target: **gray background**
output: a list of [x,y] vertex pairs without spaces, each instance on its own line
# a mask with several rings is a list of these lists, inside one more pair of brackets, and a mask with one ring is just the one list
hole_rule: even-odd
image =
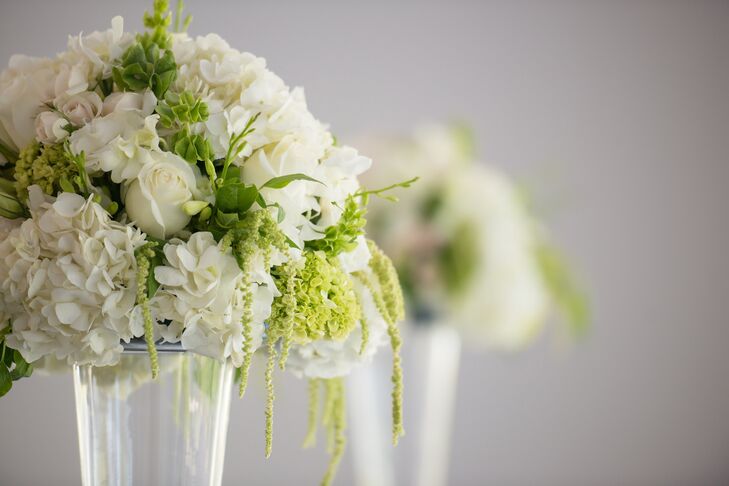
[[[729,299],[729,234],[726,211],[729,162],[729,2],[356,2],[191,2],[193,33],[218,32],[235,46],[269,58],[269,65],[291,85],[305,85],[312,111],[342,136],[372,130],[405,130],[422,119],[465,119],[475,126],[481,158],[510,170],[533,188],[558,242],[572,256],[593,295],[594,327],[585,342],[565,349],[548,336],[523,355],[468,354],[464,357],[452,455],[451,485],[708,485],[729,483],[729,329],[726,310]],[[79,485],[72,387],[69,377],[37,378],[23,382],[1,401],[0,482],[3,486]],[[304,384],[289,378],[279,380],[274,455],[267,463],[262,460],[263,401],[258,384],[244,401],[233,404],[224,484],[317,484],[326,461],[323,451],[303,452],[298,447],[305,423]],[[139,29],[142,11],[151,1],[4,1],[0,13],[0,61],[4,64],[14,51],[46,56],[64,48],[66,34],[105,28],[113,14],[124,14],[130,28]],[[338,484],[352,484],[348,458]]]

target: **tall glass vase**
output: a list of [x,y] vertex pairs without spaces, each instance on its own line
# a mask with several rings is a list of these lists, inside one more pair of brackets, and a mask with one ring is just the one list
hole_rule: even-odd
[[157,379],[151,379],[149,356],[144,346],[132,344],[126,348],[118,365],[108,367],[74,366],[74,379],[82,476],[82,486],[122,486],[145,485],[193,486],[221,486],[233,375],[233,365],[169,346],[159,348],[160,373]]
[[390,368],[388,362],[377,362],[357,370],[350,377],[349,386],[352,429],[351,437],[356,486],[388,486],[398,484],[407,484],[417,486],[444,486],[448,484],[448,468],[451,450],[450,444],[461,354],[461,337],[449,323],[430,322],[413,324],[405,337],[408,345],[403,357],[406,377],[404,400],[407,414],[406,435],[396,449],[392,449],[390,436],[391,412],[382,404],[387,404],[390,391],[387,385]]

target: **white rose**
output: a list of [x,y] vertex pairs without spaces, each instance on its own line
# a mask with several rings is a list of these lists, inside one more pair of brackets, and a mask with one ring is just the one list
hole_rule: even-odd
[[119,111],[140,110],[144,116],[151,115],[156,106],[157,100],[154,94],[151,90],[147,90],[143,93],[125,92],[116,92],[111,94],[104,100],[101,112],[101,116],[105,116],[115,111]]
[[8,68],[0,76],[0,135],[0,139],[9,146],[17,151],[21,150],[31,143],[35,137],[35,128],[34,124],[36,115],[45,109],[43,105],[53,99],[53,84],[55,77],[55,61],[49,59],[33,58],[25,56],[12,56]]
[[102,99],[94,92],[87,91],[67,97],[62,97],[54,102],[57,107],[68,119],[74,126],[82,126],[90,122],[100,114],[102,107]]
[[164,239],[184,229],[191,219],[182,209],[183,204],[192,200],[197,193],[197,178],[192,166],[178,156],[168,152],[153,152],[152,156],[157,160],[143,166],[136,179],[130,185],[125,196],[125,204],[128,216],[144,231],[154,237]]
[[56,112],[52,111],[44,111],[37,116],[35,121],[36,137],[41,143],[48,144],[56,143],[67,138],[70,132],[66,129],[70,122]]

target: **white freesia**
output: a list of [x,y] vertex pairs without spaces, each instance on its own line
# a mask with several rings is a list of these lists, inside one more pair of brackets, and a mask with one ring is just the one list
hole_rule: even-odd
[[74,126],[78,127],[87,124],[100,114],[102,107],[102,101],[97,93],[89,91],[85,91],[80,93],[58,99],[54,103],[59,110]]
[[170,152],[150,152],[151,162],[143,166],[137,177],[129,186],[124,197],[124,201],[128,215],[142,230],[157,238],[163,239],[168,238],[185,228],[191,218],[183,209],[184,204],[201,195],[198,186],[199,171],[184,160]]
[[51,144],[56,143],[65,139],[69,136],[69,121],[55,111],[45,111],[38,114],[35,121],[36,137],[39,142],[46,144]]
[[11,313],[12,331],[7,337],[8,344],[21,352],[29,363],[47,355],[73,362],[103,365],[116,363],[122,350],[120,339],[127,341],[143,332],[142,326],[131,318],[136,296],[136,262],[133,251],[144,243],[143,235],[131,227],[112,221],[107,213],[97,203],[74,194],[64,193],[56,200],[43,196],[34,185],[30,190],[33,219],[26,220],[21,227],[14,229],[0,246],[0,253],[3,257],[0,272],[6,278],[2,285],[3,307]]

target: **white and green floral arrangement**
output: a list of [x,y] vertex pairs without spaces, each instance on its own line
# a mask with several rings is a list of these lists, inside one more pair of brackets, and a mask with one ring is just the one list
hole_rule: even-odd
[[385,206],[373,200],[368,215],[368,230],[395,262],[405,293],[405,298],[415,323],[444,323],[456,326],[474,343],[499,349],[516,350],[533,341],[543,328],[551,315],[561,314],[571,335],[581,335],[589,321],[587,301],[560,253],[551,242],[546,230],[536,217],[524,192],[502,172],[491,166],[476,161],[472,132],[463,125],[428,124],[416,128],[411,135],[399,136],[371,134],[360,139],[358,144],[363,151],[378,160],[378,165],[364,177],[365,182],[372,184],[415,172],[421,175],[418,184],[401,194],[398,204]]
[[31,374],[32,365],[46,358],[80,365],[109,366],[118,362],[127,342],[144,338],[149,353],[152,377],[158,374],[156,342],[180,343],[184,350],[231,362],[239,369],[241,397],[245,391],[252,357],[258,350],[266,356],[266,457],[271,453],[275,367],[310,379],[309,444],[320,419],[328,427],[333,457],[324,482],[329,484],[344,449],[344,396],[342,379],[356,366],[367,362],[388,341],[393,349],[393,441],[402,435],[399,321],[403,320],[403,298],[393,264],[364,233],[367,197],[382,192],[361,189],[357,177],[371,167],[371,160],[336,142],[330,131],[309,112],[301,88],[291,89],[266,67],[265,59],[235,50],[216,34],[193,38],[185,34],[191,17],[183,18],[181,2],[174,16],[166,0],[155,0],[153,13],[144,14],[145,34],[125,33],[121,17],[113,18],[111,30],[69,38],[68,49],[53,59],[13,56],[0,77],[0,394],[8,393],[13,381]]

